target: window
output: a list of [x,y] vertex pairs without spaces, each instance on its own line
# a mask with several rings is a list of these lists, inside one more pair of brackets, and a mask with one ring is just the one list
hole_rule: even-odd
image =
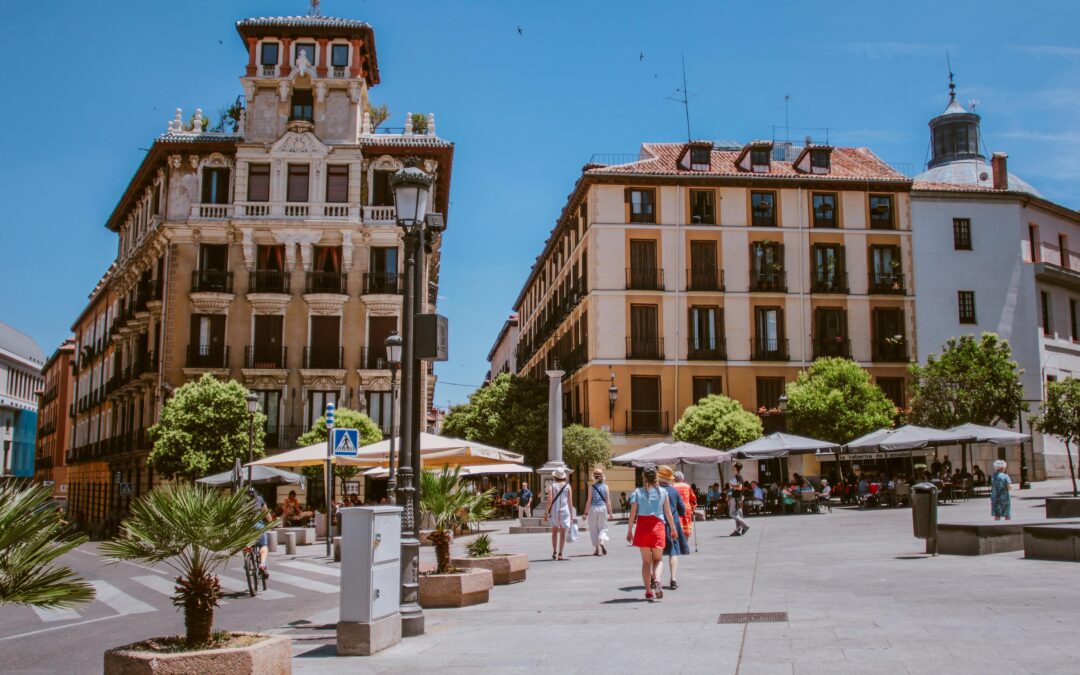
[[776,219],[775,198],[775,192],[759,192],[753,191],[751,194],[752,226],[758,226],[775,227],[777,223]]
[[389,368],[385,344],[388,337],[397,332],[398,317],[390,316],[373,316],[368,318],[367,347],[363,367],[375,370]]
[[810,154],[811,164],[812,169],[825,169],[826,171],[830,169],[830,154],[828,151],[820,150],[812,150]]
[[767,172],[770,164],[770,151],[766,148],[761,148],[759,149],[752,149],[750,153],[751,165],[757,172],[760,168]]
[[631,407],[628,433],[654,432],[665,431],[661,418],[662,414],[660,407],[660,377],[631,376]]
[[976,319],[975,300],[975,295],[974,291],[958,291],[958,306],[959,322],[965,324],[973,324],[977,323]]
[[349,46],[345,44],[333,44],[331,51],[331,65],[334,67],[345,67],[349,65]]
[[695,404],[707,396],[712,395],[718,395],[722,394],[722,377],[693,377],[692,383],[693,391],[693,400]]
[[837,308],[816,308],[815,313],[815,325],[814,358],[825,357],[850,357],[849,342],[847,335],[847,311]]
[[697,166],[709,167],[711,164],[711,149],[707,147],[695,147],[697,146],[691,148],[691,162],[692,168],[697,168]]
[[202,189],[202,204],[227,204],[229,201],[229,178],[230,172],[228,168],[204,168],[203,172]]
[[769,377],[756,377],[757,401],[758,409],[773,410],[778,409],[780,397],[784,392],[785,381],[783,378]]
[[305,431],[312,429],[315,425],[317,420],[324,414],[328,403],[332,403],[337,405],[338,397],[338,391],[334,390],[327,391],[309,391],[307,399],[307,414],[305,422]]
[[972,250],[971,232],[970,219],[964,218],[953,218],[954,250]]
[[786,349],[783,326],[783,309],[776,307],[757,307],[755,311],[755,320],[756,334],[754,344],[753,357],[757,359],[775,360],[786,360]]
[[690,194],[691,224],[715,224],[714,191],[710,190],[695,190],[691,189]]
[[387,391],[369,391],[365,393],[366,399],[368,417],[379,426],[385,436],[392,434],[391,423],[391,392]]
[[630,333],[627,358],[636,358],[651,359],[664,358],[658,331],[658,309],[656,305],[632,305],[630,313]]
[[836,194],[821,194],[815,193],[812,198],[813,204],[813,227],[818,228],[837,228]]
[[692,359],[724,359],[723,353],[722,322],[722,310],[718,307],[704,307],[696,306],[689,309],[689,334],[688,357]]
[[1050,309],[1049,294],[1046,291],[1040,292],[1041,310],[1041,315],[1043,334],[1047,336],[1052,335],[1051,328],[1051,322]]
[[720,290],[719,278],[717,266],[717,246],[715,241],[707,240],[703,241],[690,241],[690,259],[691,265],[688,282],[688,290]]
[[309,198],[309,176],[310,168],[308,164],[289,164],[288,169],[287,192],[286,199],[290,202],[307,202]]
[[630,267],[628,271],[628,288],[647,290],[664,290],[661,271],[657,267],[657,241],[651,240],[630,239]]
[[871,229],[894,229],[893,208],[893,197],[889,195],[870,195],[869,199],[870,211],[870,225]]
[[298,61],[301,54],[305,55],[309,63],[315,64],[315,57],[316,47],[314,43],[296,43],[294,53],[295,54],[294,58]]
[[394,247],[372,247],[370,251],[370,271],[378,273],[396,273],[398,268],[397,260],[398,256],[398,248]]
[[270,164],[249,164],[248,190],[247,199],[251,202],[268,202],[270,197]]
[[902,272],[902,264],[899,246],[875,246],[870,247],[871,266],[870,273],[870,293],[881,293],[904,294],[904,276]]
[[812,248],[812,292],[835,293],[847,293],[844,247],[838,244],[815,244]]
[[879,377],[877,380],[877,385],[891,402],[898,408],[905,408],[905,382],[903,378],[893,378]]
[[279,408],[281,392],[277,390],[252,390],[258,399],[259,411],[266,416],[265,431],[267,435],[266,442],[269,447],[280,447],[291,442],[296,439],[284,439],[278,438],[279,432]]
[[1028,229],[1030,260],[1032,262],[1041,262],[1041,253],[1039,244],[1038,227],[1033,224],[1029,224]]
[[266,42],[261,45],[260,65],[267,66],[277,66],[279,59],[279,44],[276,42]]
[[292,99],[290,120],[313,121],[313,97],[311,89],[294,89]]
[[1062,234],[1058,234],[1058,240],[1059,252],[1060,266],[1064,268],[1069,268],[1069,257],[1067,237]]
[[348,201],[349,166],[332,164],[327,167],[326,203],[344,203]]
[[655,191],[651,189],[628,189],[626,192],[626,197],[630,207],[629,212],[629,222],[634,223],[652,223],[656,222],[655,215]]
[[770,241],[760,241],[751,243],[750,280],[750,291],[767,291],[782,292],[786,291],[786,275],[784,263],[784,248],[782,244]]
[[904,362],[908,361],[906,343],[904,313],[902,309],[894,308],[876,308],[872,310],[873,332],[872,357],[873,361],[898,362]]
[[393,172],[390,171],[373,171],[373,180],[372,205],[377,206],[394,206],[394,201],[393,193],[389,183],[389,178]]
[[1078,317],[1078,301],[1070,298],[1069,302],[1070,312],[1071,339],[1074,341],[1080,341],[1080,317]]

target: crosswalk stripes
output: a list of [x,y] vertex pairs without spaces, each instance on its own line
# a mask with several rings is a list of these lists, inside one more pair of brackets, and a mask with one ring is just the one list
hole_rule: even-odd
[[88,582],[94,586],[96,593],[96,599],[107,605],[119,614],[123,615],[144,613],[157,611],[156,608],[122,591],[111,584],[102,580],[93,580]]
[[340,578],[340,569],[298,561],[289,561],[279,563],[279,565],[323,575]]
[[62,621],[81,618],[79,614],[74,609],[60,608],[50,609],[46,608],[32,607],[34,611],[43,622],[51,622]]
[[175,594],[175,583],[169,579],[159,576],[151,575],[131,577],[132,580],[150,589],[166,595],[171,596]]
[[[231,592],[236,592],[247,593],[248,589],[246,581],[222,575],[218,575],[219,581],[222,587]],[[268,587],[266,590],[262,590],[261,585],[256,596],[257,599],[266,600],[272,600],[293,597],[291,594],[276,590]],[[272,573],[269,584],[274,581],[275,577]]]
[[272,583],[282,583],[321,593],[339,593],[340,590],[338,586],[308,579],[283,572],[279,570],[273,570],[270,578]]

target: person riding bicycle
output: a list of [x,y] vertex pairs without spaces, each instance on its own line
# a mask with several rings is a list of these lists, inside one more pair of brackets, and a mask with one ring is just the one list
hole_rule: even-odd
[[[262,531],[257,540],[255,544],[258,550],[259,562],[259,569],[264,578],[268,578],[269,574],[267,566],[268,548],[268,536],[266,532]],[[265,524],[273,521],[273,518],[264,500],[253,487],[248,487],[248,496],[254,500],[256,506],[260,511],[264,517],[265,523],[260,524],[261,531],[265,528]]]

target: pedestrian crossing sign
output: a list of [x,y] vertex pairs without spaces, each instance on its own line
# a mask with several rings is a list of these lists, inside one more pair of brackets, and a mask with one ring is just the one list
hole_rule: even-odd
[[358,455],[359,439],[358,429],[338,428],[332,429],[332,443],[334,455],[340,457],[354,457]]

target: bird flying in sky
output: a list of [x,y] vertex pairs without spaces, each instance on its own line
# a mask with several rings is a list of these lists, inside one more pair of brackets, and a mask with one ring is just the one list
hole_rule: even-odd
[[517,26],[517,32],[519,36],[523,36],[523,30],[521,26],[519,26],[521,25]]

